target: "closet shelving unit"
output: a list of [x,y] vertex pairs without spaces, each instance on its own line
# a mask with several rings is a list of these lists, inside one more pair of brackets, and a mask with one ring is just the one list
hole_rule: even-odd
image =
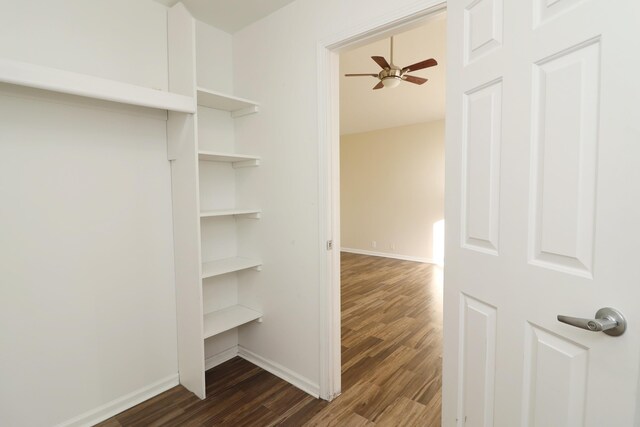
[[243,220],[261,219],[261,209],[211,208],[201,209],[201,187],[200,163],[227,164],[233,170],[260,166],[260,157],[209,147],[200,147],[198,140],[198,124],[200,107],[227,112],[229,121],[259,112],[259,105],[252,101],[200,87],[196,83],[195,21],[183,5],[179,3],[168,11],[169,91],[163,91],[58,69],[0,58],[0,83],[167,111],[167,155],[171,162],[174,239],[178,349],[178,365],[181,384],[201,398],[205,399],[205,341],[248,323],[262,320],[262,312],[239,302],[215,309],[205,308],[204,282],[249,270],[262,270],[261,260],[236,255],[203,260],[203,222],[222,220]]
[[179,3],[169,10],[168,20],[169,42],[169,86],[172,91],[191,96],[197,101],[196,114],[168,113],[168,153],[171,163],[173,200],[178,340],[178,364],[181,384],[201,398],[205,398],[205,340],[226,340],[232,330],[252,322],[262,320],[262,310],[244,301],[239,290],[242,285],[242,279],[262,269],[262,263],[258,258],[242,256],[237,230],[251,225],[246,222],[259,220],[262,214],[261,209],[236,206],[236,174],[252,173],[247,168],[259,167],[261,160],[259,156],[236,153],[233,132],[235,119],[259,112],[258,103],[198,86],[196,75],[195,21],[183,5]]
[[[203,337],[207,339],[255,320],[261,321],[262,313],[240,304],[234,304],[205,314]],[[230,120],[259,112],[259,106],[255,102],[203,88],[197,87],[197,101],[199,108],[207,108],[229,112]],[[261,261],[243,257],[235,256],[202,263],[201,272],[202,280],[249,269],[261,270]],[[198,162],[230,163],[233,169],[259,166],[259,157],[247,155],[198,149]],[[231,209],[223,209],[201,210],[200,215],[201,220],[213,219],[223,217],[232,217],[246,219],[259,219],[261,215],[261,209],[249,209],[233,208]],[[206,233],[201,229],[201,238],[205,246]],[[206,177],[200,176],[200,185]],[[208,165],[200,165],[201,168]]]

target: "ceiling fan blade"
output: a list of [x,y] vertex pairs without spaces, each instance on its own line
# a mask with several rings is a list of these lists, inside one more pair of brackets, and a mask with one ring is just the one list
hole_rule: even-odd
[[423,84],[428,81],[428,79],[414,76],[413,76],[406,75],[402,77],[402,79],[412,83],[420,85]]
[[408,66],[403,68],[401,72],[407,72],[419,70],[437,65],[438,64],[436,60],[432,58],[425,60]]
[[384,86],[381,80],[377,85],[373,87],[373,90],[375,90],[383,88]]
[[389,64],[385,58],[381,56],[373,56],[371,57],[381,68],[386,69],[390,69],[390,65]]
[[346,77],[355,76],[367,76],[378,77],[378,74],[345,74]]

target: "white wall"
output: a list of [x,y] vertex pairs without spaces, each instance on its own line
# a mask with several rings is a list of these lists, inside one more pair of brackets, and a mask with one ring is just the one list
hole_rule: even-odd
[[399,0],[392,2],[380,0],[329,0],[320,2],[315,0],[298,0],[262,20],[234,34],[234,84],[235,94],[261,102],[261,113],[247,120],[237,130],[237,144],[243,151],[263,155],[260,177],[239,184],[246,204],[263,208],[262,225],[256,231],[253,244],[263,258],[264,268],[252,288],[259,294],[264,311],[264,324],[240,330],[240,343],[266,359],[284,366],[294,375],[317,385],[319,381],[319,259],[325,245],[319,235],[318,183],[318,104],[317,93],[318,81],[317,56],[318,42],[372,18],[378,18],[413,4],[415,0]]
[[[170,176],[166,150],[166,113],[1,85],[0,94],[0,286],[0,426],[51,426],[77,417],[89,423],[98,415],[177,383],[176,338]],[[2,0],[0,18],[0,56],[162,89],[167,87],[166,8],[151,1],[110,0],[14,1]]]
[[233,68],[232,45],[232,36],[225,32],[202,22],[196,20],[196,68],[197,84],[208,89],[229,94],[233,94]]
[[166,21],[166,8],[151,0],[20,0],[0,0],[0,57],[18,60],[120,81],[163,90],[168,88]]
[[355,252],[370,252],[434,263],[434,229],[444,217],[444,147],[445,135],[444,120],[432,122],[341,136],[340,142],[341,216],[341,243],[344,250]]

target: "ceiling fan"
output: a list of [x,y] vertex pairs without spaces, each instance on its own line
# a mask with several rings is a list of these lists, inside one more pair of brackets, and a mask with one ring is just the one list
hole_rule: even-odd
[[421,85],[428,81],[427,79],[415,76],[407,75],[407,73],[423,69],[437,65],[437,61],[432,58],[401,68],[393,64],[393,51],[394,41],[391,36],[390,45],[390,63],[383,56],[374,56],[370,57],[383,69],[377,74],[345,74],[346,77],[359,76],[369,76],[379,78],[378,84],[372,88],[375,90],[385,87],[390,88],[397,87],[401,81],[407,81],[416,84]]

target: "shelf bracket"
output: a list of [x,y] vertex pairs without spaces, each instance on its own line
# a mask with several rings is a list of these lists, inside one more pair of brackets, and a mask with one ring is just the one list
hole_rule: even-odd
[[252,114],[259,112],[259,108],[257,105],[254,105],[244,108],[231,112],[231,116],[232,118],[236,118]]

